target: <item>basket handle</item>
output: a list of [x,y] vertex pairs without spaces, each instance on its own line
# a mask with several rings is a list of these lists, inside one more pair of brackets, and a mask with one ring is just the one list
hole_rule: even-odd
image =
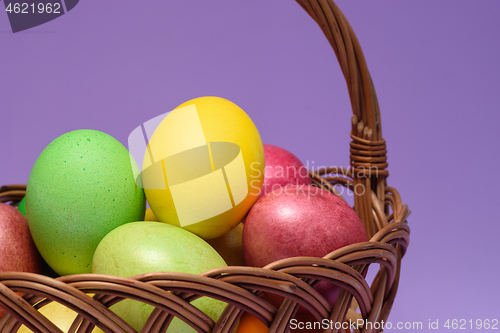
[[350,149],[351,171],[350,175],[353,179],[353,187],[355,203],[355,209],[365,226],[369,237],[373,236],[375,231],[371,194],[372,190],[381,202],[385,201],[386,176],[388,177],[385,139],[383,141],[382,134],[380,112],[375,90],[363,53],[358,40],[351,26],[341,11],[332,0],[296,0],[302,7],[318,24],[333,48],[346,81],[353,112]]
[[379,107],[375,91],[364,56],[356,36],[348,21],[340,10],[332,0],[296,0],[302,7],[317,23],[320,27],[333,48],[346,81],[351,102],[353,113],[357,120],[362,122],[372,130],[372,139],[376,141],[382,140],[380,116]]

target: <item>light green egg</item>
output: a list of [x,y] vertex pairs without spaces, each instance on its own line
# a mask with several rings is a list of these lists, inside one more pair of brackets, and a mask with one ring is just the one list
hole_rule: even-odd
[[[177,272],[193,274],[199,274],[214,268],[227,266],[221,256],[205,241],[191,232],[169,224],[158,222],[145,221],[126,224],[115,229],[103,238],[94,254],[93,273],[127,277],[150,272]],[[143,327],[153,310],[153,306],[130,299],[125,299],[109,308],[126,321],[139,332]],[[228,304],[219,300],[208,297],[203,297],[193,300],[191,304],[201,310],[216,322]],[[196,330],[178,318],[174,318],[166,333],[196,333]]]
[[60,275],[91,273],[93,254],[102,238],[112,230],[123,224],[144,219],[145,210],[145,198],[143,189],[136,185],[129,152],[120,142],[105,133],[93,130],[77,130],[65,134],[57,138],[45,148],[36,161],[29,178],[26,195],[26,211],[31,232],[36,245],[40,253],[53,270]]

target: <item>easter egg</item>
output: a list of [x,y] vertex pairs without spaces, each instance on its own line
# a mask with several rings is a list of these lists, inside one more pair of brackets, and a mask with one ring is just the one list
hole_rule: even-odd
[[310,185],[311,181],[307,169],[297,157],[290,152],[280,147],[268,144],[264,144],[265,158],[266,160],[265,175],[261,193],[259,198],[272,191],[289,185]]
[[151,208],[147,208],[145,214],[144,221],[151,221],[160,222],[156,217],[153,212]]
[[23,198],[19,203],[17,207],[18,210],[26,217],[25,199],[25,198],[24,196]]
[[29,228],[28,223],[24,215],[15,208],[5,203],[0,203],[0,272],[4,272],[13,271],[39,273],[41,272],[42,261],[33,241]]
[[[59,303],[54,301],[44,306],[38,310],[42,315],[48,319],[57,327],[63,332],[69,332],[70,328],[76,318],[78,313],[63,305]],[[26,327],[27,326],[22,325],[17,332],[20,333],[32,333],[32,331]],[[102,333],[103,331],[97,327],[93,328],[92,333]]]
[[26,194],[26,211],[31,232],[36,245],[43,258],[57,274],[62,275],[85,273],[90,273],[93,254],[101,239],[114,228],[126,223],[143,219],[145,211],[145,199],[143,189],[136,185],[132,169],[131,158],[126,148],[114,138],[102,132],[91,130],[77,130],[65,134],[57,138],[45,148],[36,161],[30,174]]
[[249,313],[244,313],[239,323],[236,333],[267,333],[269,329],[263,322],[256,317],[252,315]]
[[186,102],[167,114],[158,125],[150,137],[144,158],[142,176],[146,197],[153,212],[160,221],[184,228],[205,239],[220,237],[240,223],[258,198],[264,177],[265,162],[263,145],[256,127],[248,115],[233,102],[217,97],[201,97]]
[[[228,266],[245,266],[246,264],[244,260],[243,253],[242,243],[243,223],[240,223],[234,228],[228,232],[216,238],[206,240],[219,254],[224,260]],[[144,221],[153,221],[160,222],[156,217],[150,208],[147,208],[145,216]]]
[[[176,272],[194,274],[199,274],[214,268],[227,266],[219,254],[201,238],[181,228],[164,223],[144,221],[126,224],[115,229],[103,238],[95,252],[93,263],[93,273],[126,277],[151,272]],[[128,299],[111,306],[110,308],[139,332],[154,308],[150,305]],[[224,302],[208,297],[202,297],[190,302],[195,306],[211,317],[216,322],[226,306]],[[193,328],[178,318],[174,318],[166,332],[181,333],[196,332]]]
[[[41,273],[42,267],[42,260],[36,248],[29,230],[28,223],[24,215],[15,208],[5,203],[0,202],[0,273],[12,271],[22,272]],[[2,318],[6,311],[0,304],[0,318]]]
[[246,266],[243,255],[242,236],[244,224],[240,223],[234,228],[228,232],[223,235],[213,239],[207,240],[207,243],[211,245],[221,256],[224,259],[228,266]]
[[[294,257],[322,257],[333,251],[348,245],[368,241],[366,231],[361,220],[353,209],[342,199],[329,191],[310,185],[289,185],[277,189],[263,196],[252,208],[246,219],[243,234],[243,252],[245,260],[248,266],[263,267],[278,260]],[[321,281],[314,287],[333,307],[341,288],[327,281]],[[281,304],[282,297],[274,295],[271,299],[276,300],[273,305]],[[301,306],[297,313],[308,312]]]

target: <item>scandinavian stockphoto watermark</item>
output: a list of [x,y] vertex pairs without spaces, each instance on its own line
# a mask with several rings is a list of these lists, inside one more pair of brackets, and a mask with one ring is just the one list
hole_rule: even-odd
[[445,329],[448,330],[499,330],[499,319],[435,319],[429,319],[425,323],[421,321],[392,322],[388,321],[372,322],[366,319],[348,320],[341,322],[336,322],[332,320],[325,319],[315,322],[302,322],[295,319],[290,320],[290,329],[304,329],[308,330],[315,329],[327,329],[344,330],[348,332],[356,330],[366,329],[370,331],[409,330],[424,330],[422,329],[437,331]]
[[386,321],[374,322],[368,321],[367,319],[347,320],[342,322],[338,322],[324,318],[322,321],[312,322],[303,322],[293,318],[290,322],[290,329],[294,330],[297,329],[305,330],[320,329],[326,329],[352,331],[363,329],[380,331],[381,330],[389,330],[393,329],[404,330],[423,330],[423,322],[400,322],[394,323]]
[[[288,179],[295,179],[295,183],[289,185],[299,185],[301,189],[306,185],[301,185],[300,179],[303,178],[309,177],[309,170],[313,173],[319,172],[324,173],[323,171],[328,169],[328,173],[324,176],[331,176],[335,175],[343,178],[356,177],[361,178],[367,173],[372,174],[376,179],[379,175],[379,170],[377,166],[371,166],[367,167],[363,166],[358,166],[355,171],[350,167],[327,167],[323,165],[315,165],[314,160],[310,162],[308,159],[305,165],[299,167],[291,166],[284,167],[282,166],[265,166],[264,173],[271,173],[275,179],[283,178]],[[289,188],[287,193],[284,186],[278,183],[274,183],[268,190],[268,193],[272,192],[277,195],[281,195],[283,193],[292,195]],[[350,191],[357,195],[363,195],[366,190],[366,186],[362,183],[352,184]],[[251,174],[250,178],[259,178],[261,175],[260,166],[260,162],[253,162],[250,166],[254,173]],[[341,186],[335,188],[340,195],[348,194],[348,188]],[[259,181],[255,179],[250,182],[252,188],[259,192],[259,195],[262,189],[255,184]]]
[[[128,146],[131,157],[132,168],[137,185],[143,188],[153,190],[168,190],[172,198],[181,226],[191,225],[224,213],[241,203],[249,195],[260,195],[263,175],[261,170],[268,168],[255,161],[250,164],[250,170],[246,170],[244,157],[239,146],[232,142],[211,142],[207,139],[203,122],[194,103],[162,114],[147,121],[133,130],[128,137]],[[302,177],[309,177],[309,169],[312,173],[326,168],[307,161],[306,165],[296,168],[275,167],[272,171],[274,178],[298,179]],[[293,195],[304,192],[304,186],[294,188],[276,184],[270,190],[275,194]],[[360,195],[365,192],[364,184],[357,184],[351,187],[355,194]],[[353,172],[348,169],[338,168],[336,173],[346,177]],[[202,201],[204,209],[197,209]],[[307,195],[317,195],[307,190]]]

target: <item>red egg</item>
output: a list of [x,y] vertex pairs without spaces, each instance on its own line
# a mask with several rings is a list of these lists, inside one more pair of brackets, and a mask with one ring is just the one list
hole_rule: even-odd
[[288,151],[282,148],[264,143],[265,165],[265,171],[264,180],[261,192],[260,197],[276,189],[289,185],[311,185],[311,180],[309,177],[307,168],[303,164],[297,157]]
[[[310,185],[299,186],[291,185],[267,194],[257,201],[250,211],[246,219],[243,234],[243,251],[245,260],[248,266],[262,267],[268,264],[281,259],[301,256],[322,257],[333,251],[345,246],[355,243],[369,241],[361,220],[350,206],[340,198],[329,192]],[[339,291],[337,287],[325,282],[320,282],[315,288],[333,305]]]
[[[0,272],[14,271],[23,272],[41,273],[42,265],[42,259],[34,244],[25,216],[17,209],[5,203],[0,203]],[[0,306],[0,318],[6,312]]]

